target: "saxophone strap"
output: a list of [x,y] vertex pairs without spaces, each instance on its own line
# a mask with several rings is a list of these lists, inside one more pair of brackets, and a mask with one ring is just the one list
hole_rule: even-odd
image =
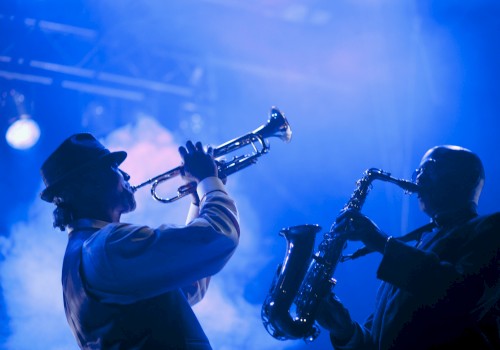
[[438,225],[433,221],[404,235],[396,239],[403,242],[418,241],[420,240],[423,233],[432,231]]

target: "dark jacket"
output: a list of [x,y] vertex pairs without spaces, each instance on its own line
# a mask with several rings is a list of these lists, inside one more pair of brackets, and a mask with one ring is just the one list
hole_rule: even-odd
[[336,349],[357,349],[408,350],[451,349],[464,348],[477,350],[484,349],[500,349],[500,213],[478,217],[474,207],[436,219],[437,228],[423,235],[421,242],[415,247],[394,239],[389,241],[377,273],[378,278],[383,280],[377,296],[375,311],[367,320],[363,326],[359,325],[353,339],[345,346],[336,346]]
[[67,248],[64,260],[62,278],[64,302],[67,319],[74,333],[81,348],[87,350],[93,349],[126,350],[207,350],[211,349],[209,342],[182,291],[174,290],[155,297],[143,300],[139,302],[124,305],[103,303],[89,293],[86,288],[81,273],[81,252],[84,241],[94,232],[92,230],[72,232]]

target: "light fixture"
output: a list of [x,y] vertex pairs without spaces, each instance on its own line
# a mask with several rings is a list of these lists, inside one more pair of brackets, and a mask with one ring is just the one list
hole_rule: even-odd
[[11,147],[15,149],[24,150],[28,149],[32,147],[36,144],[39,139],[40,135],[40,129],[37,123],[26,114],[22,114],[19,118],[8,127],[6,134],[6,141]]

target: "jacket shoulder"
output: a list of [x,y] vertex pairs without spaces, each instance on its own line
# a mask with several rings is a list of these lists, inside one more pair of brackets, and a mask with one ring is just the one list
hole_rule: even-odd
[[500,212],[495,212],[495,213],[484,215],[479,216],[472,220],[473,227],[477,233],[481,235],[482,233],[486,234],[490,233],[496,235],[497,233],[500,238]]

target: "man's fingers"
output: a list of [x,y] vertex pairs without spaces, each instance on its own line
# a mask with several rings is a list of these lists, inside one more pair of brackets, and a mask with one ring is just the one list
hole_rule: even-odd
[[207,150],[207,154],[208,154],[213,157],[214,155],[214,151],[213,147],[209,146]]
[[345,228],[349,225],[351,224],[351,218],[347,217],[343,217],[341,218],[336,220],[335,226],[339,228]]
[[188,151],[188,152],[192,153],[196,151],[194,144],[193,145],[192,141],[187,141],[186,143],[186,147]]
[[198,141],[196,144],[196,150],[200,152],[204,151],[203,150],[203,147],[201,142]]
[[179,149],[178,148],[180,154],[183,159],[185,159],[183,158],[187,155],[187,151],[186,148],[185,148],[182,146],[180,146]]

